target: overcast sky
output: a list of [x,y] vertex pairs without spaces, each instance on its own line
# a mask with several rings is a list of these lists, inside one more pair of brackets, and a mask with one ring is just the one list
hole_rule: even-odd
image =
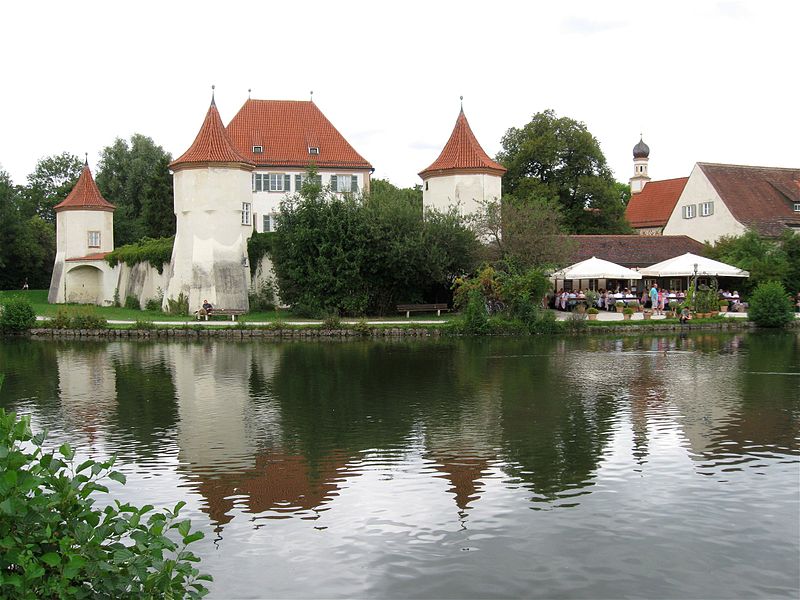
[[308,99],[311,89],[318,106],[355,148],[375,167],[374,175],[404,187],[422,183],[416,175],[437,157],[454,126],[463,94],[465,113],[481,145],[493,157],[507,128],[525,125],[534,113],[547,109],[583,122],[599,142],[618,180],[627,182],[632,173],[632,151],[641,131],[650,149],[650,176],[657,179],[687,176],[696,161],[799,167],[798,77],[800,1],[706,1],[454,2],[437,0],[393,2],[284,2],[103,2],[14,0],[0,3],[2,78],[0,97],[0,165],[21,185],[41,157],[66,151],[88,158],[94,169],[102,148],[134,133],[149,135],[175,158],[192,143],[208,107],[212,83],[223,122],[227,124],[246,100],[249,87],[257,99]]

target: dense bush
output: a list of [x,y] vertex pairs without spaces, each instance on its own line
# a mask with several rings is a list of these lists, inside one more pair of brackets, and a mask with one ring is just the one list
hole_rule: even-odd
[[75,451],[65,443],[56,452],[43,449],[44,434],[32,435],[29,416],[19,417],[0,408],[0,571],[0,597],[8,599],[30,598],[198,598],[208,593],[202,582],[212,580],[193,565],[200,560],[186,546],[203,537],[203,532],[191,532],[190,520],[178,520],[183,502],[157,513],[150,504],[140,508],[115,501],[101,510],[94,506],[97,497],[108,492],[104,478],[125,484],[125,476],[113,469],[114,459],[103,461],[87,460],[75,465]]
[[59,308],[54,318],[50,319],[49,323],[50,327],[58,329],[103,329],[107,327],[107,320],[103,317],[96,314],[91,308],[85,307],[79,308]]
[[145,237],[137,242],[116,248],[106,256],[106,260],[112,267],[122,263],[132,267],[139,263],[147,262],[154,267],[161,273],[164,265],[170,261],[174,242],[174,236],[156,239]]
[[128,295],[125,300],[125,308],[135,310],[141,310],[141,306],[139,300],[134,296]]
[[145,306],[146,311],[161,312],[162,302],[162,298],[151,298],[146,301]]
[[275,309],[276,301],[276,291],[274,282],[271,278],[262,281],[260,285],[252,287],[248,296],[250,311],[271,311]]
[[478,289],[474,288],[468,291],[468,298],[464,313],[464,332],[473,335],[479,335],[489,333],[490,328],[488,316],[484,298]]
[[781,283],[776,281],[760,283],[749,299],[748,317],[759,326],[766,327],[783,327],[794,319],[793,305],[789,296]]
[[167,298],[167,304],[166,313],[172,315],[179,315],[184,316],[189,314],[189,301],[188,296],[186,296],[184,292],[180,292],[177,298]]
[[472,232],[455,212],[444,214],[429,211],[424,217],[418,204],[397,194],[364,198],[349,195],[340,196],[318,186],[304,186],[302,195],[289,198],[281,204],[280,226],[275,234],[273,257],[281,299],[292,306],[296,313],[319,317],[334,312],[344,315],[391,314],[399,302],[443,301],[449,299],[451,285],[456,276],[473,270],[479,244]]
[[16,298],[12,298],[4,303],[0,308],[0,330],[14,332],[19,332],[28,330],[36,323],[36,315],[32,306],[27,300]]

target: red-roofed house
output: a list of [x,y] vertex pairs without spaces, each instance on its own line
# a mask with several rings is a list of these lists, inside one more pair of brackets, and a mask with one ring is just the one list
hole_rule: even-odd
[[481,202],[501,199],[501,179],[506,170],[503,166],[491,159],[481,147],[471,129],[462,108],[458,116],[453,132],[437,159],[419,174],[423,181],[423,207],[444,211],[456,205],[463,215],[479,211]]
[[48,297],[50,303],[70,302],[99,304],[110,303],[113,298],[115,284],[112,269],[105,260],[105,256],[113,249],[113,212],[116,207],[103,198],[86,163],[73,189],[65,199],[54,207],[56,215],[56,254]]
[[280,200],[288,193],[298,192],[310,165],[314,165],[322,183],[336,192],[365,192],[369,190],[370,177],[373,167],[347,141],[312,101],[255,100],[249,98],[228,125],[226,131],[235,149],[256,166],[251,180],[254,222],[257,231],[273,231],[275,226],[275,215],[278,211]]
[[687,177],[658,181],[647,181],[641,192],[633,194],[626,208],[626,218],[631,226],[641,235],[661,235],[665,226],[669,219],[688,180]]
[[663,231],[664,235],[686,235],[702,242],[714,242],[723,236],[740,235],[751,229],[766,237],[776,237],[788,229],[800,232],[800,168],[783,168],[701,163],[696,164]]

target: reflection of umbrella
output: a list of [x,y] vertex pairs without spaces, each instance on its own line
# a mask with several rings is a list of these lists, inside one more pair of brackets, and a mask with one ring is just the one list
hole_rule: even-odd
[[646,268],[640,270],[641,275],[652,277],[685,277],[696,276],[739,277],[745,278],[749,277],[749,273],[734,266],[690,253],[666,260]]
[[573,280],[596,279],[641,279],[642,275],[638,272],[609,261],[597,258],[593,256],[589,259],[579,262],[554,273],[550,276],[556,279]]

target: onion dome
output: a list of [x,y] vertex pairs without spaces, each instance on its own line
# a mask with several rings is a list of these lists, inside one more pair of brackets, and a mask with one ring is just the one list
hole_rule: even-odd
[[650,150],[646,143],[645,145],[640,135],[640,141],[634,146],[633,151],[633,158],[648,158]]

